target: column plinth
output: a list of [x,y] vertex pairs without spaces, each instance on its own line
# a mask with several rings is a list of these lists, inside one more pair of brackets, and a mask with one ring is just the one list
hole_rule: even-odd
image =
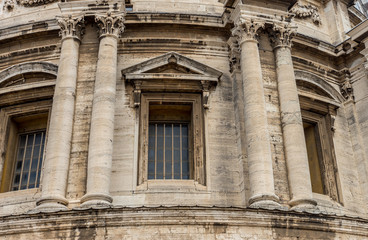
[[72,133],[75,101],[75,95],[77,76],[79,53],[80,38],[83,27],[83,17],[75,17],[69,16],[65,18],[60,18],[58,22],[61,29],[62,40],[61,53],[53,101],[47,140],[46,152],[41,188],[42,190],[41,197],[37,202],[37,209],[48,210],[67,209],[68,200],[65,198],[67,183]]
[[113,147],[114,124],[115,110],[115,103],[117,72],[117,47],[118,37],[123,29],[123,18],[121,15],[113,16],[110,12],[106,15],[102,16],[96,16],[96,21],[100,30],[100,41],[96,75],[92,112],[89,147],[88,158],[87,193],[81,200],[83,206],[109,205],[113,202],[109,192],[112,161]]
[[275,194],[271,150],[268,128],[266,106],[264,96],[263,82],[257,38],[257,32],[259,28],[263,27],[263,24],[245,20],[242,19],[237,25],[235,35],[237,34],[241,52],[240,59],[240,65],[244,88],[245,122],[247,150],[247,159],[249,167],[250,189],[251,195],[249,201],[250,207],[281,207],[278,203],[279,199]]

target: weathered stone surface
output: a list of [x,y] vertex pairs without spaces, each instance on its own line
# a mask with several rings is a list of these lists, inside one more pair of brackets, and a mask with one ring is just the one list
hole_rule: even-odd
[[[367,22],[353,28],[362,15],[357,16],[357,10],[351,11],[346,0],[300,0],[292,7],[293,1],[264,0],[260,1],[214,0],[149,0],[50,1],[0,1],[0,239],[286,239],[368,239],[368,119]],[[143,145],[140,135],[143,130],[140,97],[144,94],[193,94],[201,97],[201,116],[192,116],[204,127],[191,135],[202,133],[202,141],[193,152],[203,153],[195,166],[190,180],[147,180],[141,177],[141,149]],[[16,146],[14,131],[17,119],[51,109],[49,116],[47,150],[44,161],[41,187],[9,192],[14,163],[11,145]],[[316,124],[321,163],[323,181],[327,180],[324,195],[312,191],[302,123]],[[134,67],[129,82],[121,73]]]

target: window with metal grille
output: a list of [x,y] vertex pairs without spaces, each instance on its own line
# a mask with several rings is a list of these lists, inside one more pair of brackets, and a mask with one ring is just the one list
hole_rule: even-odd
[[140,116],[138,166],[138,185],[143,184],[148,180],[150,184],[177,184],[181,181],[186,181],[185,185],[192,180],[205,186],[204,140],[204,133],[201,94],[192,93],[145,93],[141,95]]
[[43,156],[45,141],[45,136],[46,130],[41,131],[33,132],[32,133],[20,134],[18,138],[18,144],[16,154],[16,159],[11,190],[14,191],[39,187],[41,171]]
[[148,179],[189,179],[190,175],[189,156],[188,132],[189,124],[165,123],[150,123],[149,128],[148,162]]
[[159,102],[150,102],[149,107],[148,145],[148,180],[159,179],[170,179],[185,180],[191,178],[190,150],[189,146],[191,142],[189,138],[191,126],[192,105],[191,103]]

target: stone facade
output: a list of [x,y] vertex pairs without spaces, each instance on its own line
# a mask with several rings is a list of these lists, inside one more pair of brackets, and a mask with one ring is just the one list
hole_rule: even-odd
[[[368,21],[351,0],[258,0],[154,0],[22,1],[2,0],[0,7],[0,239],[317,239],[368,239]],[[152,147],[149,132],[153,114],[153,105],[162,112],[155,117],[168,124],[171,115],[168,109],[188,118],[188,179],[162,179],[150,177],[149,152]],[[38,153],[38,165],[25,167],[30,157],[20,154],[22,148],[21,137],[39,133],[40,129],[45,130],[44,147]],[[36,140],[31,144],[28,139],[23,151],[29,146],[35,157]],[[16,180],[18,168],[23,185]]]

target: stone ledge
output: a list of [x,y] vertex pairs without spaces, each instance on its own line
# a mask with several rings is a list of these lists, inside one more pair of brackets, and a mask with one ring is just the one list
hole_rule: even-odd
[[238,207],[202,207],[198,206],[188,207],[179,206],[167,207],[158,206],[156,207],[131,207],[133,208],[114,206],[116,207],[82,208],[75,208],[71,210],[43,213],[42,212],[18,215],[0,217],[0,235],[3,236],[10,234],[22,234],[34,232],[49,231],[65,231],[77,228],[99,228],[114,227],[168,225],[198,225],[207,226],[221,223],[227,226],[241,226],[261,228],[281,228],[299,230],[308,230],[338,233],[368,237],[368,219],[359,217],[347,216],[328,215],[323,213],[314,213],[278,210],[253,209]]

